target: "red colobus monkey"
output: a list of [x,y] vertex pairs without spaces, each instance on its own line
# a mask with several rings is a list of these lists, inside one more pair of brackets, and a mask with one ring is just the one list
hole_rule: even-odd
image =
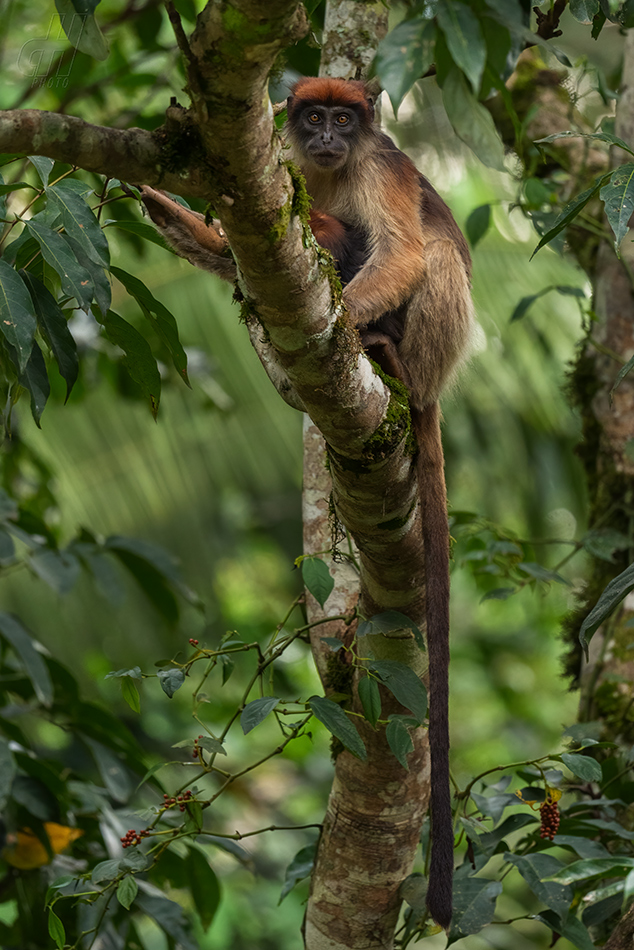
[[[426,585],[426,620],[429,657],[432,845],[427,905],[431,916],[445,928],[450,924],[452,911],[453,833],[449,770],[448,687],[449,645],[449,535],[438,396],[469,349],[475,325],[470,292],[471,262],[467,244],[448,207],[407,156],[375,126],[373,96],[363,81],[305,77],[296,83],[289,98],[286,132],[295,159],[306,179],[307,191],[313,200],[310,224],[317,242],[333,253],[344,286],[343,300],[368,354],[390,375],[401,380],[408,387],[412,422],[418,444],[418,473]],[[226,240],[218,228],[207,228],[201,215],[188,212],[146,185],[141,194],[150,214],[178,252],[196,264],[229,280],[236,275]]]
[[288,101],[287,134],[313,200],[316,239],[339,259],[346,306],[366,350],[388,374],[400,379],[409,389],[412,421],[418,442],[418,471],[426,583],[426,620],[429,658],[432,846],[427,905],[432,917],[446,928],[450,923],[452,910],[453,834],[449,771],[448,688],[449,642],[449,536],[438,396],[470,346],[475,324],[470,292],[471,262],[467,244],[445,203],[404,153],[374,125],[373,98],[364,82],[306,78],[296,84]]

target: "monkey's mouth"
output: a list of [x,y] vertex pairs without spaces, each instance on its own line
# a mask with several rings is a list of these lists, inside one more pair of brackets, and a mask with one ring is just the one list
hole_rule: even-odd
[[314,163],[322,167],[333,167],[338,165],[345,161],[345,152],[337,150],[320,150],[312,153],[311,157]]

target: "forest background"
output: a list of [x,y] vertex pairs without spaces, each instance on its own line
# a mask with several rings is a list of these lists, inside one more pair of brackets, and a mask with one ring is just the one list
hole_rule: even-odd
[[[71,672],[92,707],[83,714],[113,716],[82,745],[67,724],[22,708],[19,737],[7,708],[30,699],[19,674],[22,657],[36,694],[47,689],[8,621],[3,622],[6,747],[27,736],[43,762],[39,770],[19,755],[7,816],[10,835],[29,824],[69,820],[41,792],[48,781],[85,783],[57,795],[77,816],[90,811],[88,788],[106,785],[108,804],[101,800],[101,839],[90,833],[72,849],[77,861],[108,857],[117,831],[141,827],[156,791],[132,795],[145,770],[179,757],[173,744],[193,741],[191,688],[168,689],[154,678],[142,685],[135,668],[150,674],[178,650],[185,656],[198,645],[215,648],[229,630],[237,643],[268,642],[302,588],[294,562],[301,552],[301,418],[281,401],[261,370],[228,288],[147,241],[139,205],[113,186],[105,213],[113,265],[132,271],[174,316],[188,358],[190,391],[169,365],[158,336],[150,340],[161,361],[161,404],[155,424],[145,381],[129,371],[131,358],[78,310],[71,323],[80,356],[78,378],[66,405],[68,375],[51,368],[47,408],[7,387],[2,475],[4,519],[14,540],[0,549],[1,604]],[[459,785],[497,764],[534,759],[560,748],[562,732],[577,721],[579,696],[562,675],[562,627],[597,556],[610,570],[631,548],[615,528],[589,524],[589,495],[578,447],[583,422],[572,404],[570,379],[592,323],[591,286],[578,261],[563,253],[563,236],[530,259],[537,242],[578,187],[569,168],[545,178],[536,147],[522,157],[533,172],[520,186],[512,160],[504,171],[487,168],[454,132],[433,76],[416,84],[395,119],[386,100],[383,124],[445,197],[473,243],[474,300],[487,340],[443,403],[445,456],[455,544],[452,580],[452,757]],[[245,834],[270,825],[315,827],[260,835],[240,844],[215,839],[205,897],[177,869],[166,873],[165,888],[193,915],[196,945],[202,948],[295,948],[308,886],[301,882],[278,904],[286,869],[296,853],[314,842],[331,778],[328,732],[315,722],[309,734],[228,790],[218,807],[224,831]],[[169,19],[161,4],[100,2],[97,16],[111,53],[102,60],[73,50],[57,30],[51,11],[36,12],[19,0],[5,0],[0,37],[4,77],[0,106],[68,112],[111,127],[153,129],[161,124],[170,95],[182,99],[183,72]],[[572,127],[588,133],[613,113],[624,39],[617,21],[592,40],[590,27],[565,10],[557,55],[540,47],[538,71],[558,91],[543,105],[553,127],[540,129],[541,136]],[[460,946],[547,947],[553,935],[547,921],[529,920],[541,903],[518,876],[499,901],[499,920],[522,919],[515,927],[487,926]],[[296,641],[277,662],[275,686],[291,697],[321,692],[306,649]],[[24,925],[26,908],[39,926],[45,921],[23,897],[43,868],[16,869],[9,859],[4,882],[10,881],[0,919],[7,932]],[[317,70],[319,50],[305,41],[290,50],[270,92],[273,101],[284,99],[293,76]],[[210,691],[214,721],[225,719],[240,701],[245,684],[226,660],[222,679]],[[152,921],[148,903],[127,938],[151,950],[179,942],[178,929]],[[8,163],[4,181],[25,180],[35,189],[64,168]],[[114,282],[112,308],[134,327],[143,326],[143,313],[122,282]],[[4,189],[7,222],[24,195],[11,185]],[[154,773],[167,789],[180,783],[176,765]],[[251,738],[269,747],[276,726],[267,720]],[[176,4],[189,29],[202,2]],[[525,133],[535,119],[535,102],[522,118]],[[248,761],[248,736],[238,742],[236,754]],[[63,871],[77,871],[72,858],[56,857]],[[138,749],[142,763],[135,778],[129,768]],[[311,13],[317,31],[324,12],[320,4]],[[392,25],[411,12],[395,5]],[[95,538],[109,553],[94,558]],[[590,148],[585,164],[600,163]]]

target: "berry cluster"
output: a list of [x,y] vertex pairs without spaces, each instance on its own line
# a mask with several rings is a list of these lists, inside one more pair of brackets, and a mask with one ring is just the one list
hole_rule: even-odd
[[197,759],[202,751],[198,744],[199,739],[203,739],[203,735],[201,733],[194,741],[194,745],[192,753],[192,758]]
[[186,804],[192,797],[192,793],[190,789],[181,794],[176,797],[171,797],[164,793],[164,807],[168,808],[174,805],[178,804],[180,811],[184,813]]
[[189,638],[189,644],[193,646],[198,646],[199,642],[199,640],[194,638]]
[[125,849],[131,846],[138,845],[141,843],[142,838],[146,837],[150,832],[146,829],[139,831],[141,832],[136,832],[133,828],[127,831],[126,835],[120,838],[123,848]]
[[547,838],[552,841],[558,829],[560,822],[560,814],[557,802],[548,799],[542,803],[539,810],[541,819],[540,837],[543,839]]

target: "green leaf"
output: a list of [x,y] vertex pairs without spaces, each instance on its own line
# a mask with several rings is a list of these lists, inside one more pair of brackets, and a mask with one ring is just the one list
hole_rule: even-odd
[[169,698],[172,698],[175,693],[183,684],[185,680],[185,674],[183,670],[179,669],[171,669],[167,670],[159,670],[157,674],[162,689]]
[[479,845],[486,854],[492,855],[506,836],[529,824],[534,824],[538,822],[538,816],[533,813],[517,813],[511,815],[502,822],[498,827],[491,831],[480,835],[478,839]]
[[119,536],[112,536],[106,539],[104,550],[115,554],[135,578],[148,597],[170,622],[175,622],[178,618],[178,605],[170,587],[174,589],[194,606],[198,607],[200,602],[196,595],[183,584],[177,564],[169,554],[156,545],[134,538]]
[[60,374],[67,384],[66,401],[77,379],[79,366],[76,343],[68,327],[67,321],[63,312],[52,295],[45,286],[30,273],[22,270],[20,274],[29,291],[40,329],[56,360]]
[[328,598],[334,587],[334,581],[325,562],[321,559],[316,557],[308,557],[302,559],[301,566],[302,574],[305,586],[317,601],[322,608]]
[[517,588],[496,588],[483,595],[481,599],[481,603],[487,600],[505,600],[516,593],[517,593]]
[[141,668],[138,665],[133,668],[125,668],[115,671],[111,671],[105,675],[104,679],[129,677],[133,679],[142,680],[143,676]]
[[374,728],[381,714],[381,701],[379,688],[376,679],[366,674],[358,683],[358,692],[362,707],[366,718]]
[[123,220],[112,220],[107,222],[106,227],[111,227],[133,234],[153,243],[177,256],[176,253],[154,227],[144,222]]
[[[539,140],[535,140],[535,144],[539,145],[552,142],[558,139],[566,139],[576,137],[599,140],[611,145],[616,145],[634,156],[634,150],[622,139],[606,131],[601,131],[593,133],[583,133],[569,130],[552,134]],[[603,177],[607,179],[614,173],[609,171]]]
[[92,576],[98,593],[114,606],[119,607],[125,602],[126,592],[119,575],[112,562],[112,558],[107,555],[100,546],[81,545],[82,546],[74,546],[81,560]]
[[634,366],[634,354],[619,371],[616,378],[613,386],[609,394],[610,404],[612,401],[614,392],[620,384],[623,379],[627,376]]
[[372,661],[369,665],[370,670],[378,676],[383,684],[405,708],[410,710],[419,723],[423,722],[427,713],[427,693],[422,682],[410,667],[397,661],[387,660]]
[[203,814],[201,805],[196,801],[188,801],[186,805],[187,818],[184,829],[187,834],[198,834],[203,826]]
[[139,386],[150,402],[152,414],[156,419],[160,402],[161,386],[161,379],[156,360],[148,343],[134,327],[110,309],[106,316],[99,321],[102,325],[108,339],[123,350],[125,354],[123,362],[130,376]]
[[121,682],[122,694],[125,701],[135,713],[140,713],[141,709],[140,695],[137,687],[133,680],[129,677],[124,677]]
[[[12,192],[26,188],[30,188],[36,191],[39,191],[34,186],[27,182],[21,181],[10,183],[4,183],[4,180],[0,174],[0,179],[3,183],[0,186],[0,196],[4,197]],[[6,212],[1,216],[6,217]],[[4,201],[1,206],[4,207]]]
[[110,271],[123,285],[128,293],[136,300],[144,315],[150,322],[170,354],[176,369],[187,385],[189,385],[187,373],[187,357],[180,341],[176,321],[173,315],[160,301],[155,298],[145,284],[136,277],[117,267],[111,267]]
[[566,920],[561,922],[553,911],[543,911],[534,918],[544,923],[556,934],[563,937],[575,946],[579,950],[596,950],[595,945],[590,936],[587,929],[582,922],[575,917],[573,912],[570,912]]
[[543,880],[562,868],[563,864],[551,855],[544,852],[522,856],[506,852],[504,859],[515,866],[537,898],[544,903],[556,913],[563,922],[567,917],[569,908],[574,898],[574,889],[570,886]]
[[110,795],[117,801],[123,803],[129,799],[132,789],[129,774],[119,757],[110,748],[84,734],[80,736],[89,748],[96,763],[100,776]]
[[54,912],[51,907],[49,908],[48,919],[48,931],[49,935],[54,941],[58,949],[59,950],[63,950],[66,940],[65,930],[61,920]]
[[42,156],[29,156],[28,159],[30,163],[34,166],[45,188],[48,184],[50,174],[54,166],[54,162],[52,159]]
[[591,34],[592,38],[596,40],[600,34],[605,24],[607,19],[606,15],[603,10],[599,10],[599,11],[593,20],[593,24]]
[[136,901],[136,907],[140,909],[159,925],[171,939],[180,945],[180,950],[198,950],[199,945],[190,935],[188,922],[181,907],[176,903],[165,898],[144,893],[140,893]]
[[93,282],[88,271],[78,263],[68,244],[58,232],[36,220],[32,219],[25,222],[27,228],[39,245],[44,259],[59,275],[64,293],[71,297],[75,297],[82,309],[88,310],[94,294]]
[[518,569],[532,577],[538,580],[548,582],[552,581],[567,586],[571,586],[570,582],[561,575],[554,571],[543,567],[543,566],[533,562],[522,562],[517,564]]
[[367,753],[363,742],[357,730],[340,706],[325,697],[314,696],[309,699],[308,705],[315,716],[336,738],[340,740],[347,750],[364,762],[367,758]]
[[597,889],[584,895],[584,900],[587,904],[582,913],[582,922],[584,926],[590,929],[602,923],[619,913],[627,900],[624,893],[624,881],[618,881]]
[[219,907],[221,896],[220,883],[217,876],[210,865],[205,855],[199,850],[195,848],[189,848],[185,862],[189,885],[189,891],[193,898],[195,907],[200,918],[203,930],[207,931],[212,922]]
[[386,736],[390,749],[405,770],[409,772],[409,766],[407,760],[407,755],[413,751],[413,742],[407,725],[416,725],[416,721],[408,717],[404,717],[391,715],[386,730]]
[[60,23],[71,45],[81,52],[97,60],[102,61],[108,57],[109,51],[108,44],[92,14],[77,15],[75,4],[70,0],[55,0],[55,5],[60,18]]
[[121,880],[117,888],[116,897],[119,903],[127,910],[129,910],[138,893],[139,888],[136,880],[132,875],[128,875]]
[[222,670],[222,686],[224,686],[232,674],[235,668],[235,662],[228,656],[222,653],[219,658]]
[[579,22],[584,23],[588,23],[592,21],[599,11],[600,7],[599,0],[570,0],[570,10],[574,18]]
[[4,528],[0,528],[0,564],[7,564],[13,560],[15,556],[15,546],[13,540],[9,534]]
[[65,551],[57,551],[47,548],[41,550],[29,558],[28,562],[35,574],[57,593],[64,596],[73,588],[80,574],[80,569],[77,557]]
[[113,880],[118,876],[119,870],[119,860],[106,860],[97,864],[94,868],[91,875],[91,880],[93,884],[98,885]]
[[478,93],[486,60],[486,46],[478,18],[468,6],[456,0],[446,0],[438,5],[437,14],[438,23],[444,33],[448,48],[454,62],[470,81],[474,93]]
[[110,256],[108,242],[93,211],[83,198],[78,195],[73,187],[74,183],[68,180],[62,180],[47,189],[47,196],[54,206],[61,214],[62,222],[68,235],[80,243],[85,253],[93,262],[106,268],[110,267]]
[[560,757],[563,763],[579,778],[583,781],[600,782],[603,776],[601,764],[596,760],[588,756],[569,753],[563,753]]
[[280,904],[297,883],[310,875],[313,870],[317,849],[317,844],[312,844],[300,849],[286,868],[284,885],[283,885],[278,903]]
[[414,83],[426,73],[434,61],[434,50],[436,38],[435,22],[417,18],[402,22],[389,32],[379,45],[374,65],[375,71],[380,78],[383,89],[388,93],[393,109],[396,114],[403,99]]
[[106,314],[110,308],[112,297],[112,291],[110,278],[103,265],[97,264],[89,258],[85,252],[82,244],[64,232],[62,237],[76,258],[80,266],[84,268],[90,276],[94,289],[94,299],[102,314]]
[[614,171],[609,182],[600,190],[600,198],[605,202],[605,213],[615,236],[614,246],[618,256],[621,243],[628,231],[629,222],[634,210],[634,164],[630,163],[622,166]]
[[564,207],[553,223],[552,227],[548,229],[539,242],[532,254],[530,259],[544,246],[549,243],[561,232],[567,227],[610,178],[612,173],[608,172],[594,181],[593,185],[567,204]]
[[140,848],[133,848],[126,852],[119,862],[119,868],[123,871],[131,870],[136,871],[142,871],[147,869],[151,860]]
[[557,833],[557,846],[570,848],[576,852],[580,857],[588,859],[609,857],[609,853],[606,847],[598,841],[583,837],[571,835],[564,835]]
[[16,772],[16,764],[7,739],[0,737],[0,809],[4,810],[5,805],[10,793],[12,785]]
[[240,717],[240,721],[243,732],[245,735],[262,722],[279,703],[280,699],[273,697],[262,697],[248,703],[243,710]]
[[321,637],[319,641],[326,643],[334,653],[343,648],[344,645],[342,641],[337,638],[333,637]]
[[615,877],[620,876],[634,868],[634,859],[623,855],[613,855],[608,858],[596,858],[579,860],[574,862],[551,875],[548,875],[548,880],[557,882],[564,885],[573,884],[583,880],[587,880],[597,877]]
[[0,259],[0,330],[7,341],[14,349],[17,355],[19,372],[24,372],[32,349],[37,324],[32,302],[23,282],[13,268],[4,260]]
[[491,218],[491,204],[485,204],[476,208],[472,211],[467,219],[465,226],[466,234],[470,244],[474,248],[484,236],[489,229]]
[[[36,818],[42,822],[59,820],[59,810],[58,801],[52,790],[40,780],[29,776],[18,774],[14,781],[12,789],[12,798]],[[44,830],[36,827],[34,832],[43,843],[46,838]]]
[[634,564],[631,564],[628,568],[610,582],[606,587],[595,606],[586,617],[582,623],[579,635],[579,639],[587,658],[589,641],[598,628],[619,604],[634,588]]
[[50,385],[45,361],[37,342],[33,341],[31,352],[24,371],[19,377],[19,384],[30,393],[30,403],[32,415],[36,425],[40,428],[40,420],[50,393]]
[[484,164],[501,171],[505,171],[504,160],[504,146],[489,111],[475,98],[462,73],[455,67],[450,70],[442,89],[445,108],[448,117],[458,137],[467,144]]
[[581,540],[584,549],[594,557],[610,562],[614,562],[614,552],[627,549],[631,542],[627,535],[612,529],[606,528],[588,531]]
[[464,935],[477,933],[492,920],[495,910],[495,903],[502,890],[502,883],[481,878],[467,877],[458,874],[454,878],[453,903],[453,915],[449,940],[450,944]]
[[419,628],[409,617],[395,610],[390,610],[375,615],[359,624],[356,636],[361,637],[368,635],[384,635],[389,636],[401,632],[411,632],[421,649],[425,649],[424,639]]
[[41,656],[34,646],[33,639],[26,629],[17,618],[7,613],[0,612],[0,634],[11,646],[22,662],[39,701],[46,706],[51,706],[54,697],[53,686],[48,669]]
[[541,297],[546,291],[552,288],[547,288],[546,290],[542,290],[534,294],[525,296],[518,302],[514,309],[510,318],[510,322],[515,322],[523,317],[535,301]]
[[209,736],[203,736],[203,738],[198,740],[198,745],[206,751],[215,754],[228,755],[222,743],[218,740]]

